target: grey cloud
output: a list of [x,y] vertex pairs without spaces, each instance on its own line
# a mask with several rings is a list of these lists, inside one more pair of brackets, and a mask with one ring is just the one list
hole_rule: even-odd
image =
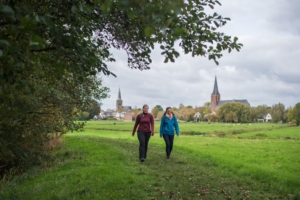
[[[265,21],[263,21],[265,25],[274,30],[275,30],[292,34],[295,34],[300,35],[300,18],[299,14],[300,6],[300,1],[296,0],[276,0],[278,1],[274,2],[269,7],[273,9],[268,9],[266,13],[265,14]],[[277,5],[275,6],[272,5]]]

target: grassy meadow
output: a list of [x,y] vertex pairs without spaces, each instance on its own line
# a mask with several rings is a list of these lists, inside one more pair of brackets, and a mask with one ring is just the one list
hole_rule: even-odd
[[171,161],[166,161],[164,141],[158,135],[159,123],[157,121],[155,129],[156,133],[150,140],[147,161],[141,164],[138,159],[138,141],[136,136],[132,137],[131,133],[133,126],[133,122],[89,121],[84,132],[74,132],[64,135],[64,146],[54,150],[55,164],[47,168],[34,168],[30,171],[15,177],[9,181],[2,180],[0,194],[0,199],[300,199],[300,127],[294,127],[284,124],[262,123],[247,124],[203,123],[179,123],[182,135],[175,138]]

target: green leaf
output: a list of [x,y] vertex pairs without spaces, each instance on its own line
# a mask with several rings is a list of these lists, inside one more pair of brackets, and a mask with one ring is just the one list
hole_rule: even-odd
[[153,33],[154,35],[154,30],[150,27],[149,26],[145,28],[144,31],[146,37],[150,37]]
[[179,27],[174,30],[174,35],[177,36],[182,35],[184,33],[185,29],[181,27]]
[[214,1],[221,6],[222,4],[218,1]]
[[77,11],[76,5],[75,7],[74,4],[71,8],[72,13],[76,13]]
[[0,46],[3,45],[4,46],[5,45],[6,46],[10,46],[9,42],[6,40],[2,40],[4,39],[0,40]]
[[135,18],[135,14],[131,12],[131,13],[128,14],[128,16],[130,19],[134,19]]
[[215,20],[214,22],[215,26],[218,27],[219,27],[219,25]]
[[0,48],[0,58],[3,54],[3,52]]
[[19,62],[15,64],[15,67],[22,68],[26,67],[25,66],[23,62]]
[[13,9],[9,6],[8,5],[4,5],[2,9],[2,12],[7,14],[10,15],[14,15],[15,13]]
[[101,7],[100,7],[103,12],[105,13],[109,13],[111,9],[112,1],[110,0],[103,0],[105,1],[101,3]]
[[37,35],[33,35],[30,40],[30,44],[31,46],[34,45],[41,45],[45,43],[45,42],[41,37]]

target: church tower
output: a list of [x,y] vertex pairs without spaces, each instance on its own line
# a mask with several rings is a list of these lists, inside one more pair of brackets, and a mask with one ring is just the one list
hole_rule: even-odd
[[123,107],[122,102],[120,89],[119,87],[118,99],[116,101],[116,112],[118,109],[122,109],[122,105]]
[[220,100],[220,94],[218,90],[218,88],[217,79],[215,75],[215,79],[213,93],[211,95],[211,111],[216,111],[216,107],[218,103]]

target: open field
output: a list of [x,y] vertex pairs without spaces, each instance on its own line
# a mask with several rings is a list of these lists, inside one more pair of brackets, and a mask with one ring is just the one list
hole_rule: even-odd
[[[267,132],[270,133],[273,131],[277,133],[275,137],[283,137],[300,138],[300,134],[295,133],[298,131],[293,131],[294,127],[286,124],[264,123],[255,123],[237,124],[215,123],[209,123],[205,122],[197,123],[188,122],[190,123],[179,123],[180,129],[181,134],[194,135],[201,135],[212,136],[212,134],[217,134],[221,136],[225,136],[230,137],[230,135],[237,135],[243,133],[250,133],[250,135],[255,132],[255,134]],[[99,121],[90,121],[88,127],[87,125],[86,130],[99,130],[120,131],[131,132],[134,126],[134,122],[107,121],[97,122]],[[159,132],[160,122],[155,122],[155,132],[157,133]],[[286,128],[289,127],[291,131],[286,132],[287,128],[282,131],[282,128]],[[268,134],[270,137],[272,136]]]
[[[300,199],[300,139],[300,127],[294,127],[278,124],[263,124],[241,125],[180,123],[180,129],[184,131],[205,132],[205,136],[183,135],[175,138],[174,146],[171,161],[165,161],[164,142],[157,134],[150,139],[148,157],[145,163],[139,163],[138,158],[138,143],[137,138],[130,135],[134,123],[116,122],[88,122],[85,132],[75,132],[65,135],[65,147],[55,150],[56,164],[48,169],[36,169],[15,178],[8,183],[3,183],[0,194],[0,199]],[[222,132],[226,135],[217,135]],[[159,128],[158,122],[155,129]],[[108,130],[99,130],[104,128]]]

